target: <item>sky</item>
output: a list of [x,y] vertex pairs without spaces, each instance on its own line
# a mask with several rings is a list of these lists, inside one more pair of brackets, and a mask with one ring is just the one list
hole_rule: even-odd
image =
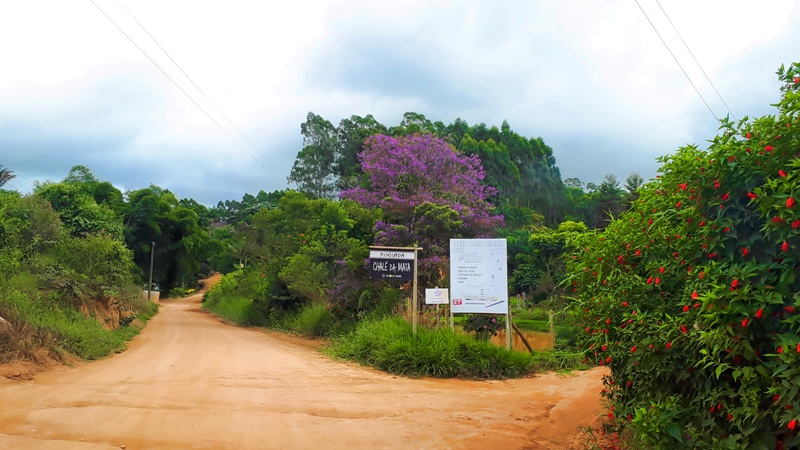
[[[681,0],[448,1],[294,1],[290,2],[165,0],[28,0],[0,4],[0,164],[18,175],[5,187],[29,193],[36,182],[61,181],[75,164],[89,166],[98,178],[126,191],[156,185],[210,206],[251,193],[289,188],[287,178],[302,143],[300,125],[311,111],[336,124],[345,117],[371,114],[388,126],[398,124],[407,110],[423,114],[430,120],[451,123],[458,117],[472,124],[500,125],[504,119],[523,137],[542,137],[552,148],[562,177],[597,183],[609,172],[622,181],[633,171],[652,179],[660,165],[655,159],[692,143],[704,149],[719,127],[715,116],[756,117],[773,113],[780,87],[775,70],[798,59],[800,3],[791,1]],[[650,24],[650,19],[684,70],[677,64]]]

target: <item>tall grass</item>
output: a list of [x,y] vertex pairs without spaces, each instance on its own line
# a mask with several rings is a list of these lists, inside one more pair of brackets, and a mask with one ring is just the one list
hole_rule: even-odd
[[233,295],[225,297],[224,301],[219,301],[209,294],[206,301],[203,306],[215,314],[232,323],[245,326],[256,326],[263,325],[253,312],[253,300],[239,296]]
[[[0,298],[0,308],[15,320],[13,328],[5,327],[16,332],[16,337],[28,339],[27,343],[17,342],[14,347],[18,350],[41,345],[51,348],[57,352],[65,352],[87,360],[94,360],[125,349],[128,341],[140,331],[136,327],[121,327],[111,332],[102,327],[98,321],[81,313],[73,308],[60,306],[56,303],[35,299],[18,291],[12,290]],[[158,306],[150,305],[137,318],[144,322],[155,314]],[[29,356],[24,353],[17,356]]]
[[504,349],[487,342],[480,342],[469,336],[453,332],[448,329],[432,329],[420,328],[416,336],[412,335],[411,325],[401,318],[391,317],[361,322],[354,331],[337,339],[326,351],[333,356],[356,361],[392,373],[410,376],[485,378],[505,378],[522,376],[530,372],[533,367],[534,360],[531,355]]

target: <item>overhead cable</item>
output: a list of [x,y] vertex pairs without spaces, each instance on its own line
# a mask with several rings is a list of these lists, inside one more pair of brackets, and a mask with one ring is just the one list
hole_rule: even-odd
[[717,122],[720,122],[720,120],[715,114],[698,89],[671,50],[668,45],[659,32],[647,14],[642,7],[638,0],[634,0],[641,11],[655,32],[685,76],[695,91],[707,108],[708,110]]
[[669,22],[673,29],[680,39],[689,53],[692,57],[694,61],[705,77],[708,82],[714,90],[718,97],[726,108],[733,119],[737,121],[736,117],[727,104],[709,77],[706,73],[697,59],[681,35],[660,3],[659,0],[655,0],[662,12]]
[[163,47],[158,41],[130,11],[123,3],[121,0],[116,0],[120,5],[147,35],[180,71],[191,83],[197,90],[242,138],[269,164],[278,170],[271,162],[239,129],[216,105],[174,59]]
[[95,2],[95,0],[88,0],[129,40],[129,41],[175,85],[184,95],[228,136],[232,140],[246,153],[263,168],[268,171],[271,171],[248,150],[212,116],[190,95],[148,54],[99,6]]

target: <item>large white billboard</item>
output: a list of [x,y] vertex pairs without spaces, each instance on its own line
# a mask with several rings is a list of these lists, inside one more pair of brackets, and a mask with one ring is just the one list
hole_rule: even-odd
[[471,313],[508,314],[507,261],[507,244],[506,239],[450,239],[450,275],[451,285],[450,289],[451,309],[452,313]]

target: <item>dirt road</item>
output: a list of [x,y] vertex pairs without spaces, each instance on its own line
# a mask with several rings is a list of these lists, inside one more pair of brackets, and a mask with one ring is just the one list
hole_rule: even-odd
[[125,352],[105,360],[40,374],[34,380],[0,384],[0,448],[5,449],[331,449],[550,449],[581,448],[586,439],[580,435],[580,427],[593,423],[601,404],[599,393],[603,371],[596,370],[568,375],[547,374],[525,379],[491,382],[405,378],[388,375],[350,363],[332,361],[316,351],[307,341],[252,329],[229,326],[200,310],[200,295],[184,299],[162,301],[163,308]]

